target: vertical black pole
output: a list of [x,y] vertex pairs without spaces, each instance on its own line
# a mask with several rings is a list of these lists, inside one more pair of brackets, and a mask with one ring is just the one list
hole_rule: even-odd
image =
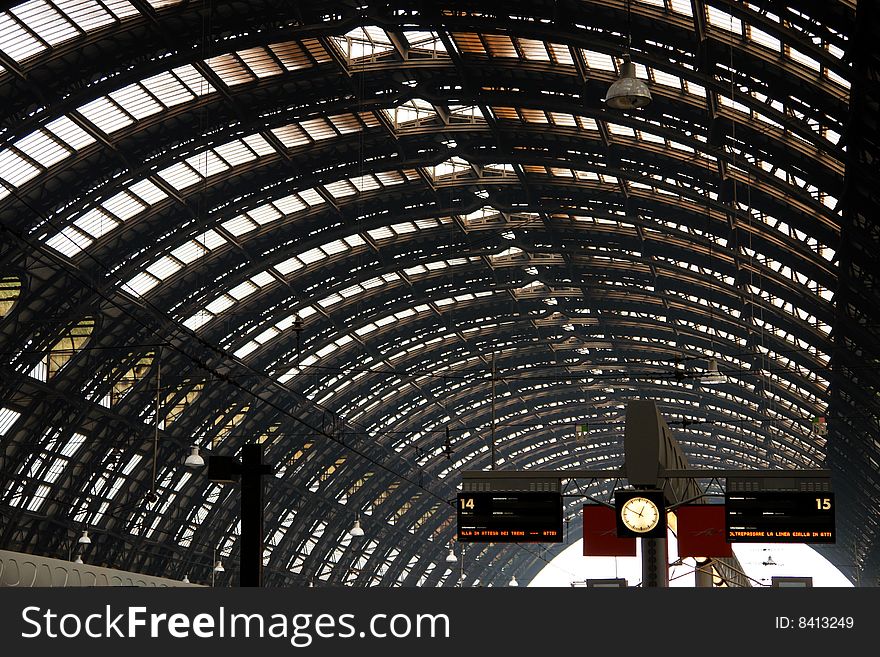
[[668,587],[667,538],[642,538],[641,542],[642,548],[642,588],[657,587]]
[[262,444],[246,444],[242,448],[241,499],[241,539],[240,562],[240,587],[262,587],[263,523],[263,483],[264,467],[262,463]]

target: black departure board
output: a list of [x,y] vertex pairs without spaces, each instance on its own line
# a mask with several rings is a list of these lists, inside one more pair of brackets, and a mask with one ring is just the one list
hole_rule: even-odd
[[726,511],[725,516],[725,529],[727,542],[821,543],[835,543],[835,507],[834,494],[829,492],[777,491],[753,491],[749,492],[728,492],[725,496]]
[[557,492],[472,492],[457,494],[458,541],[465,542],[563,542],[562,496]]

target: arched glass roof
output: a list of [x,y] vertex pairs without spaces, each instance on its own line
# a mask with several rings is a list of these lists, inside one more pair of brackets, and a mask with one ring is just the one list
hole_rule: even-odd
[[[276,586],[321,581],[362,585],[454,585],[458,579],[441,563],[455,531],[452,506],[461,470],[489,467],[494,363],[497,454],[499,468],[614,468],[622,463],[623,412],[628,399],[653,397],[697,468],[832,468],[840,501],[837,551],[871,578],[879,571],[876,307],[870,244],[877,242],[875,191],[865,170],[876,145],[875,116],[853,109],[868,106],[878,54],[867,30],[875,16],[851,0],[815,3],[650,0],[616,1],[408,2],[312,3],[32,0],[0,13],[0,223],[0,340],[7,356],[0,398],[0,438],[6,454],[0,486],[3,547],[53,553],[64,539],[58,528],[89,527],[96,534],[95,558],[109,565],[173,577],[208,575],[215,547],[224,558],[238,554],[237,494],[181,467],[191,443],[212,454],[235,454],[244,442],[261,442],[277,471],[267,490],[266,582]],[[512,570],[526,580],[559,550],[493,544],[480,549],[467,578],[488,585]],[[609,110],[602,102],[628,40],[637,73],[651,87],[652,104],[632,113]],[[579,501],[565,507],[571,532],[580,527]],[[368,536],[352,540],[345,531],[359,515]],[[706,375],[713,358],[727,381],[713,386]],[[828,418],[828,435],[815,429],[818,416]],[[591,427],[587,439],[574,437],[579,424]]]

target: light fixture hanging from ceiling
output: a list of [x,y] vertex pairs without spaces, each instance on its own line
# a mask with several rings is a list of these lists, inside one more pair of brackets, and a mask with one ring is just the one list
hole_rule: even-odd
[[625,110],[642,108],[649,104],[652,98],[646,83],[636,78],[635,67],[628,52],[623,57],[620,75],[616,81],[609,87],[605,99],[606,105],[611,108]]
[[205,464],[205,460],[200,454],[198,446],[193,445],[191,448],[191,452],[186,458],[184,462],[184,466],[195,469],[203,467]]
[[719,372],[717,361],[714,357],[713,358],[708,359],[708,368],[706,374],[701,379],[702,383],[710,385],[719,385],[727,382],[726,376]]
[[364,536],[364,531],[360,524],[359,517],[357,517],[352,527],[348,530],[348,534],[353,537],[360,537]]
[[627,51],[623,56],[619,77],[609,88],[606,94],[605,101],[606,105],[613,109],[625,110],[642,108],[649,104],[652,99],[649,89],[645,82],[637,78],[635,66],[632,62],[630,52],[631,48],[630,5],[629,0],[627,0]]

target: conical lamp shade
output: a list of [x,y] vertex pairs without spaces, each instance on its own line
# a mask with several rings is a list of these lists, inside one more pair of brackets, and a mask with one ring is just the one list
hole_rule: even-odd
[[605,99],[606,105],[611,108],[625,110],[642,108],[649,104],[652,99],[650,92],[645,82],[636,77],[635,65],[631,61],[629,54],[624,55],[619,78],[609,87]]
[[708,368],[705,376],[701,379],[704,384],[715,385],[726,383],[728,378],[719,372],[717,361],[715,358],[710,358],[708,362]]
[[191,452],[186,458],[184,464],[186,467],[193,468],[197,468],[202,467],[206,464],[204,458],[200,455],[199,451],[199,447],[195,446],[191,446]]

